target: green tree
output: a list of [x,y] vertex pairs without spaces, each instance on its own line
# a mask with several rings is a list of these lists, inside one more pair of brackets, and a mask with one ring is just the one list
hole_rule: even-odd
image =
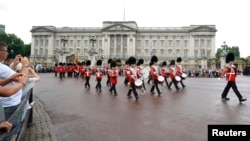
[[14,58],[17,54],[21,54],[21,55],[29,57],[30,55],[30,47],[31,45],[29,44],[25,45],[23,41],[14,34],[8,34],[4,32],[0,32],[0,41],[5,42],[8,46],[8,50],[9,54],[8,58]]
[[[234,54],[236,59],[240,59],[240,54],[239,47],[235,46],[231,47],[226,48],[226,52],[229,53],[233,53]],[[223,51],[222,48],[218,48],[216,54],[216,58],[219,59],[220,58]]]

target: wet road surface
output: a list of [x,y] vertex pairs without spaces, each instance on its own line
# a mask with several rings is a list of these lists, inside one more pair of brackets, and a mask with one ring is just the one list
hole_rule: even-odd
[[160,96],[150,94],[149,90],[151,85],[146,84],[146,95],[140,95],[140,99],[136,102],[134,96],[131,100],[127,98],[128,87],[124,86],[123,82],[124,78],[119,76],[117,88],[118,96],[109,93],[109,86],[106,86],[106,76],[103,77],[102,84],[102,93],[96,92],[95,88],[96,82],[93,75],[90,81],[91,86],[90,90],[84,88],[85,81],[81,79],[69,78],[60,79],[54,77],[53,73],[40,73],[41,81],[34,87],[34,94],[43,104],[45,109],[49,114],[53,123],[57,139],[61,141],[150,141],[207,141],[207,125],[212,124],[250,124],[250,86],[250,77],[242,76],[237,77],[237,82],[238,88],[242,95],[249,100],[240,104],[236,96],[231,89],[229,93],[230,100],[226,102],[221,100],[221,94],[226,84],[225,79],[219,80],[215,78],[187,78],[184,82],[187,87],[177,92],[172,84],[172,91],[161,87],[162,95]]

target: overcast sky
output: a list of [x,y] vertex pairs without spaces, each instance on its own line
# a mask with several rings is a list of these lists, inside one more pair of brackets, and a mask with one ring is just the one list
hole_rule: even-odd
[[222,47],[224,40],[228,46],[238,46],[240,49],[241,57],[245,57],[250,56],[249,45],[250,39],[249,41],[248,33],[250,33],[250,23],[249,16],[250,10],[248,0],[0,0],[0,24],[5,24],[7,33],[14,33],[26,43],[31,43],[31,31],[32,26],[37,26],[50,25],[58,27],[68,26],[69,27],[102,27],[102,21],[124,21],[124,8],[125,10],[125,21],[135,21],[139,27],[177,27],[195,25],[216,25],[217,30],[216,35],[216,48]]

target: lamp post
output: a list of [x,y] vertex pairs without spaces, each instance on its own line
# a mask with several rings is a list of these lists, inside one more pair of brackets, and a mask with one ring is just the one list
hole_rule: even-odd
[[222,51],[223,51],[220,56],[220,68],[223,69],[226,63],[225,61],[225,57],[227,53],[228,47],[226,44],[226,42],[224,41],[222,46],[220,47],[222,47]]
[[222,53],[224,54],[221,54],[225,56],[227,53],[228,47],[225,41],[224,40],[222,47],[221,45],[222,49],[223,52]]
[[90,38],[91,47],[88,53],[90,57],[93,57],[89,60],[91,60],[91,66],[94,66],[96,62],[96,59],[95,54],[99,54],[95,51],[94,45],[96,41],[95,36],[91,35],[93,36]]
[[65,64],[66,60],[66,57],[64,57],[65,49],[65,45],[68,41],[68,39],[66,39],[66,36],[63,36],[63,39],[62,37],[61,41],[63,45],[62,49],[59,51],[61,56],[62,56],[62,58],[60,62],[64,62]]

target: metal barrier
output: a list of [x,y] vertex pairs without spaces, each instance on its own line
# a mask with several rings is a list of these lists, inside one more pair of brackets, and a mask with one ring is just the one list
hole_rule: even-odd
[[[20,117],[20,113],[24,114],[23,115],[23,118],[19,124],[19,128],[17,136],[17,141],[22,141],[27,125],[31,124],[33,121],[33,109],[31,108],[27,108],[26,106],[33,102],[33,87],[35,86],[36,82],[32,81],[31,82],[27,82],[24,88],[22,89],[23,93],[22,100],[19,106],[9,119],[6,121],[9,121],[11,123],[15,123]],[[4,130],[0,130],[0,141],[2,141],[3,138],[5,134],[7,134]]]

